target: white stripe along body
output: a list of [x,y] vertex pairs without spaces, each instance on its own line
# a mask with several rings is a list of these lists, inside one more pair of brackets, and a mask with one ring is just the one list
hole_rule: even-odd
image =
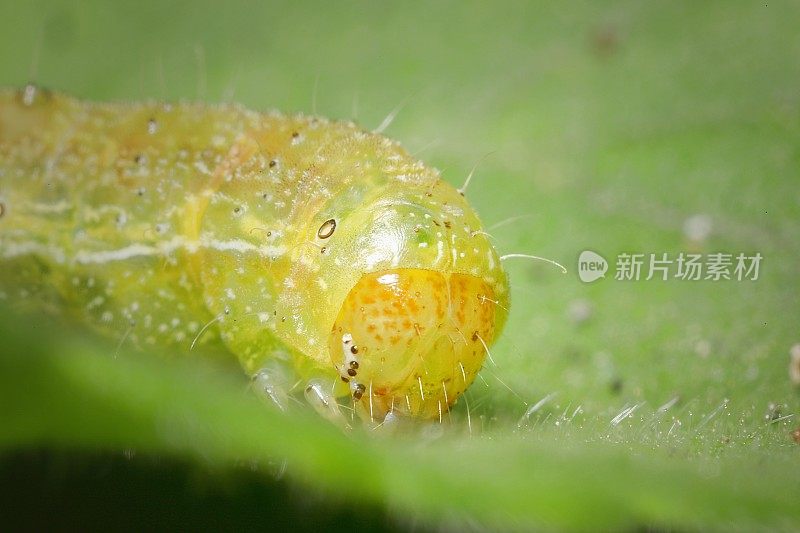
[[312,117],[252,112],[240,107],[158,103],[108,104],[87,103],[59,94],[32,88],[22,91],[0,91],[0,296],[17,308],[43,308],[78,320],[107,335],[146,349],[150,344],[184,352],[196,342],[234,353],[251,376],[275,359],[287,360],[301,377],[324,376],[339,380],[335,392],[353,396],[360,416],[381,420],[388,411],[430,419],[448,408],[471,383],[483,363],[486,349],[501,331],[508,306],[507,277],[474,212],[456,190],[393,141],[350,124]]

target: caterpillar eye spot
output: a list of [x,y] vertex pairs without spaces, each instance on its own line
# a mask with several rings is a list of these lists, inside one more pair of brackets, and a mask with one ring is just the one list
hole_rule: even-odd
[[351,368],[347,370],[347,374],[351,377],[355,377],[357,375],[357,371]]
[[[352,354],[358,354],[358,350],[357,346],[353,345],[354,346],[351,346],[350,350]],[[357,368],[357,365],[358,363],[354,361],[355,365],[356,365],[355,368]]]
[[353,398],[357,401],[361,399],[365,391],[366,391],[366,387],[362,384],[356,384],[352,393]]
[[322,224],[318,230],[317,235],[320,239],[326,239],[332,236],[336,228],[336,223],[335,219],[329,219]]

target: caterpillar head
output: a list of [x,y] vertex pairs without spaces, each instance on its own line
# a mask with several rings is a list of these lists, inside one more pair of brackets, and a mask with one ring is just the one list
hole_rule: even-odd
[[339,312],[329,337],[329,349],[333,363],[343,381],[349,384],[351,392],[361,415],[380,420],[388,412],[393,411],[423,418],[432,418],[447,410],[466,389],[479,371],[487,354],[488,345],[494,340],[503,320],[494,290],[489,283],[471,274],[451,273],[419,268],[397,268],[365,274],[349,292]]
[[320,223],[318,237],[324,237],[333,264],[329,270],[339,275],[326,284],[338,294],[332,306],[336,311],[321,323],[327,325],[327,350],[330,362],[340,376],[342,390],[352,395],[357,411],[363,418],[380,421],[389,411],[418,418],[437,418],[450,407],[471,383],[482,366],[490,346],[502,329],[508,309],[507,280],[495,251],[482,231],[476,215],[457,191],[438,179],[430,188],[415,191],[407,187],[396,187],[348,212]]

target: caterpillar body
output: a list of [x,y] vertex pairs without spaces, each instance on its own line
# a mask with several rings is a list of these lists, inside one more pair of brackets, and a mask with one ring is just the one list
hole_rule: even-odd
[[41,308],[72,317],[112,338],[140,347],[157,346],[183,352],[200,343],[235,354],[248,374],[280,405],[284,394],[279,369],[288,368],[309,383],[306,396],[327,416],[340,418],[336,398],[350,397],[360,418],[380,422],[389,414],[432,419],[451,407],[472,382],[505,321],[508,305],[508,280],[476,214],[459,192],[393,141],[346,122],[313,117],[254,112],[235,105],[140,103],[90,103],[32,86],[21,90],[0,90],[0,297],[18,309]]

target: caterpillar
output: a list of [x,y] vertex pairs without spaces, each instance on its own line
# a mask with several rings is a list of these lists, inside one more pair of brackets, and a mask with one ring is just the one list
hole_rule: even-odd
[[188,353],[198,344],[236,357],[261,391],[284,409],[290,382],[303,379],[306,399],[324,416],[341,422],[340,402],[349,397],[360,419],[378,423],[396,418],[432,419],[449,410],[472,382],[505,322],[509,306],[508,281],[497,254],[473,209],[458,190],[441,179],[438,171],[413,158],[398,143],[346,121],[332,121],[314,116],[254,112],[237,105],[189,103],[91,103],[35,86],[0,90],[0,298],[17,310],[42,309],[73,319],[118,342]]

